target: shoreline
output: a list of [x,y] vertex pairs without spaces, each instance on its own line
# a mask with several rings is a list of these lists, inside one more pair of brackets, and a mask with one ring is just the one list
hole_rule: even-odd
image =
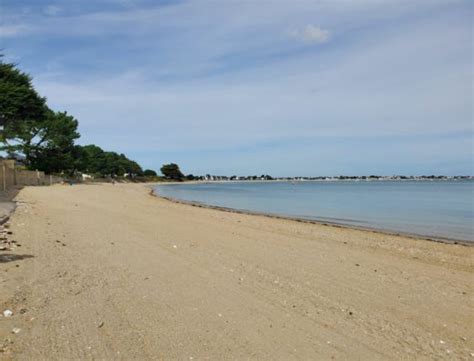
[[[226,212],[271,218],[277,219],[288,220],[301,223],[316,224],[330,227],[341,228],[352,230],[356,230],[381,234],[386,235],[404,237],[413,239],[446,244],[459,245],[470,247],[474,247],[474,241],[461,240],[452,238],[428,236],[414,233],[398,231],[394,231],[381,228],[366,226],[360,226],[329,220],[328,221],[322,220],[301,218],[287,215],[269,213],[212,205],[195,201],[189,201],[171,197],[164,196],[158,193],[154,187],[155,185],[184,184],[180,182],[171,182],[167,183],[156,183],[153,185],[144,185],[151,190],[151,195],[174,203],[187,205],[200,208],[212,209]],[[199,184],[203,182],[195,182]]]
[[293,178],[285,179],[250,179],[246,180],[242,179],[236,179],[196,180],[187,180],[177,181],[173,180],[169,181],[162,181],[161,184],[172,184],[207,183],[205,184],[214,183],[251,183],[266,182],[270,183],[275,182],[301,183],[310,182],[329,182],[327,183],[336,182],[455,182],[474,181],[474,176],[461,176],[465,178],[420,178],[400,179],[392,178],[364,179],[340,179],[336,178],[330,179],[291,179]]
[[[474,338],[470,325],[472,318],[472,259],[474,248],[331,226],[209,209],[176,203],[155,195],[147,184],[98,184],[69,186],[25,187],[16,198],[18,206],[6,227],[11,249],[0,252],[0,349],[6,360],[23,359],[196,359],[442,359],[448,352],[456,359],[469,358]],[[3,310],[12,310],[12,317],[2,317]]]

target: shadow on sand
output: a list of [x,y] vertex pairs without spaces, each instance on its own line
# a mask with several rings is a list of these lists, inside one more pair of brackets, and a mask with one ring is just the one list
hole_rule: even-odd
[[33,255],[29,255],[11,254],[0,254],[0,264],[3,263],[5,263],[17,261],[34,257]]

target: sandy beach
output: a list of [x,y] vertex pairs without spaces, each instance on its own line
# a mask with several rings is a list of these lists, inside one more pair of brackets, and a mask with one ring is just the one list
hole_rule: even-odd
[[449,360],[474,360],[474,331],[473,273],[474,247],[439,243],[386,234],[200,208],[155,197],[146,186],[138,184],[93,184],[71,186],[27,187],[17,195],[18,206],[9,223],[10,236],[18,245],[10,251],[0,251],[0,308],[13,310],[13,317],[0,317],[0,359],[31,360],[95,359],[119,360],[146,359],[181,360]]

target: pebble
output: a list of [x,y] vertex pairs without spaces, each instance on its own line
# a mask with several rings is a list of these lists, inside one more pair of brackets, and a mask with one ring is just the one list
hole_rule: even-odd
[[19,328],[13,328],[12,331],[12,333],[17,334],[21,332],[21,329]]
[[10,317],[14,314],[13,313],[11,310],[7,309],[3,311],[4,318],[5,317]]

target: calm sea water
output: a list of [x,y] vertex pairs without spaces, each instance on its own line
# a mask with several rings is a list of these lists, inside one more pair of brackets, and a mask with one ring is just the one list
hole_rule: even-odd
[[207,204],[270,214],[283,215],[311,220],[330,221],[338,223],[434,237],[438,237],[469,241],[474,241],[474,181],[389,181],[351,182],[342,181],[332,182],[311,181],[297,182],[242,182],[163,185],[156,186],[157,193],[164,196]]

